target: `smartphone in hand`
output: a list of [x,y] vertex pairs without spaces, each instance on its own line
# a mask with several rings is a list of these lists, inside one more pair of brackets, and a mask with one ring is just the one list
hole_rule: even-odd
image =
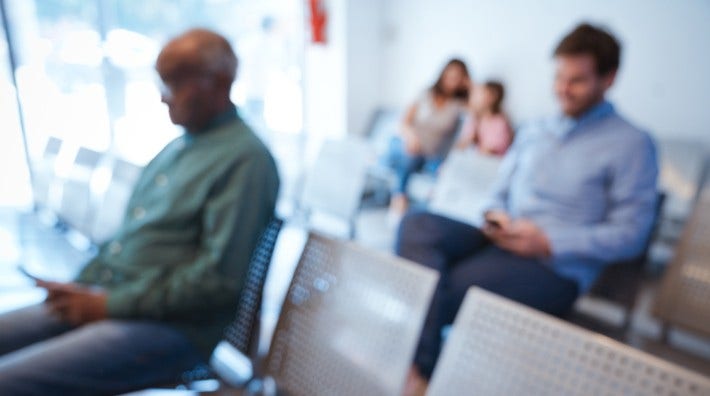
[[18,269],[22,274],[36,282],[41,282],[46,283],[47,281],[46,280],[31,273],[23,266],[21,265],[17,267],[19,268]]
[[486,219],[486,224],[492,228],[499,230],[503,228],[503,226],[501,222],[499,220],[495,219]]
[[507,214],[503,212],[487,212],[484,214],[485,226],[497,231],[498,230],[502,230],[508,227],[510,220]]

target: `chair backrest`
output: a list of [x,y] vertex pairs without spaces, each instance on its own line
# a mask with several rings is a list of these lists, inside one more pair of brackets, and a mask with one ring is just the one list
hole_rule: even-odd
[[710,246],[708,239],[710,224],[710,174],[706,174],[702,189],[701,188],[691,216],[686,225],[672,261],[667,269],[654,305],[653,313],[663,321],[669,324],[678,325],[710,337]]
[[683,221],[689,216],[693,208],[695,196],[699,186],[702,182],[702,176],[706,155],[706,149],[704,144],[693,141],[673,140],[662,140],[658,142],[660,165],[659,184],[663,190],[668,192],[668,197],[663,216],[670,220]]
[[58,155],[61,148],[63,142],[62,139],[53,136],[49,136],[42,154],[43,159],[49,158]]
[[384,154],[387,150],[392,137],[398,134],[404,113],[401,109],[389,108],[379,108],[374,111],[363,135],[370,141],[379,156]]
[[266,373],[274,379],[279,389],[290,395],[400,395],[411,362],[421,329],[438,277],[436,272],[400,258],[365,249],[349,242],[332,240],[312,233],[305,246],[284,303],[265,364]]
[[353,219],[359,207],[365,185],[367,170],[369,165],[374,159],[374,154],[367,142],[359,138],[352,137],[341,140],[328,140],[324,142],[313,166],[306,176],[301,203],[302,207],[311,212],[321,212],[341,219],[348,222]]
[[[273,218],[262,233],[253,252],[242,290],[239,297],[235,320],[226,327],[224,339],[218,346],[210,362],[212,369],[222,378],[233,385],[241,385],[251,378],[253,371],[251,361],[255,359],[259,335],[259,317],[263,291],[273,252],[283,223],[281,219]],[[188,382],[197,379],[188,375],[183,375]]]
[[102,158],[103,154],[98,152],[84,147],[80,147],[75,156],[74,161],[75,166],[83,167],[89,169],[94,169]]
[[632,309],[643,278],[643,270],[648,258],[648,254],[659,224],[660,217],[663,209],[666,198],[666,194],[659,192],[656,204],[654,222],[641,254],[637,257],[633,259],[620,262],[614,263],[606,267],[589,292],[590,295],[601,298],[619,304],[627,309]]
[[466,394],[487,395],[673,395],[697,396],[710,394],[710,379],[701,375],[664,361],[603,336],[583,329],[481,289],[472,287],[468,292],[454,324],[434,373],[428,392],[430,396]]
[[471,224],[479,225],[482,218],[482,213],[491,188],[494,183],[502,158],[483,154],[473,148],[464,150],[455,150],[450,153],[441,167],[429,208],[433,212]]
[[90,219],[93,214],[92,198],[90,185],[92,177],[97,166],[103,155],[102,153],[83,147],[79,147],[73,161],[71,170],[67,176],[61,181],[61,199],[58,205],[55,209],[59,218],[68,225],[77,230],[88,235],[90,227]]
[[129,185],[133,186],[140,176],[143,169],[144,168],[131,162],[119,158],[115,158],[112,171],[112,181],[123,183]]
[[96,211],[92,219],[89,237],[94,243],[101,243],[113,236],[120,226],[123,220],[128,202],[132,193],[135,182],[137,181],[142,171],[142,167],[121,159],[115,159],[112,169],[110,181],[103,195],[99,198]]
[[36,207],[46,207],[51,202],[52,186],[56,177],[54,166],[57,157],[61,149],[63,142],[61,139],[50,136],[47,141],[43,151],[41,157],[37,158],[32,161],[33,182],[32,189]]
[[239,298],[239,302],[235,319],[228,327],[224,338],[244,354],[251,355],[258,339],[258,332],[253,331],[259,326],[257,326],[265,282],[278,236],[283,224],[282,219],[274,218],[270,222],[262,234],[254,251],[246,277],[244,286]]

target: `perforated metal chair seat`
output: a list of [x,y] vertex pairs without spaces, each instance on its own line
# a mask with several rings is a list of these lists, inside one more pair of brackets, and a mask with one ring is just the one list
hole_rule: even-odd
[[710,379],[631,348],[608,338],[588,331],[478,288],[473,288],[468,291],[434,373],[428,395],[585,395],[678,395],[691,396],[710,395]]
[[306,244],[284,303],[265,366],[268,375],[275,379],[279,389],[291,395],[400,395],[414,351],[438,276],[436,272],[399,258],[368,250],[351,243],[333,240],[311,233]]
[[710,229],[710,172],[706,172],[703,188],[699,190],[698,197],[692,215],[685,228],[674,258],[666,272],[654,306],[654,314],[666,324],[663,336],[667,337],[667,325],[676,325],[699,333],[705,336],[710,336],[710,245],[709,241]]

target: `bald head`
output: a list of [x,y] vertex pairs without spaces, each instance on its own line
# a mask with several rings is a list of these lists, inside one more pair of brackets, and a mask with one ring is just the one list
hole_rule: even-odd
[[190,133],[197,133],[203,129],[218,115],[229,109],[232,105],[230,99],[230,90],[236,74],[237,60],[229,42],[219,34],[203,29],[193,29],[169,41],[161,51],[156,62],[156,69],[163,83],[162,101],[168,105],[169,114],[173,123],[184,126]]
[[198,73],[205,76],[214,77],[227,80],[229,84],[233,83],[236,74],[237,64],[237,59],[230,44],[223,36],[206,29],[192,29],[170,40],[164,47],[158,57],[156,67],[161,71],[173,76],[185,73]]

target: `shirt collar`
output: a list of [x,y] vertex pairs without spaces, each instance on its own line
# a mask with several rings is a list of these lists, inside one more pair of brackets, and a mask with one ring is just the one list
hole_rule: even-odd
[[190,143],[196,139],[198,139],[202,136],[205,135],[223,125],[233,121],[239,118],[236,107],[232,104],[230,104],[229,108],[223,112],[214,117],[205,127],[193,133],[184,133],[184,139],[186,143]]
[[583,127],[595,121],[602,119],[615,113],[614,106],[609,102],[604,100],[599,103],[588,110],[577,118],[566,116],[561,117],[559,132],[561,137],[564,137],[569,135]]

